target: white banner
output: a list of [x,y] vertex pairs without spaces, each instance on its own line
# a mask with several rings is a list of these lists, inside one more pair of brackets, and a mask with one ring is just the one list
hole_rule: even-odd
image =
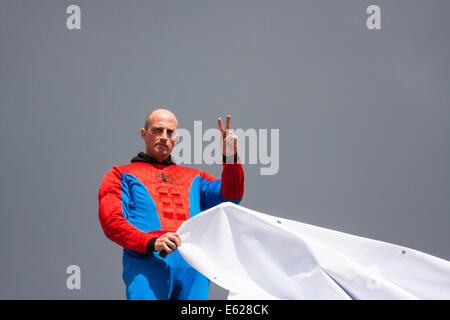
[[450,262],[415,250],[392,244],[335,231],[261,213],[227,202],[210,209],[185,222],[177,231],[182,238],[182,244],[178,249],[187,262],[200,272],[218,285],[229,291],[228,299],[450,299]]

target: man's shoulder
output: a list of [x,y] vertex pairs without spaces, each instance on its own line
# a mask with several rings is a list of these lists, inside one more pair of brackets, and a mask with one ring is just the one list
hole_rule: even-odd
[[135,168],[143,167],[146,164],[142,162],[131,162],[133,163],[121,164],[113,165],[112,169],[113,169],[121,171],[126,171]]
[[166,172],[184,176],[193,176],[191,177],[200,176],[209,180],[216,180],[214,177],[206,172],[199,169],[176,164],[174,164],[167,166],[160,166],[148,163],[142,162],[134,162],[126,164],[119,165],[115,165],[109,170],[117,175],[126,174],[137,175],[141,175],[146,173],[144,172],[162,170]]
[[145,163],[139,162],[133,162],[135,163],[121,164],[113,164],[111,168],[106,172],[108,173],[123,174],[135,172],[137,170],[142,170],[143,167],[145,167]]
[[126,164],[118,165],[114,165],[111,170],[116,170],[125,173],[136,170],[163,170],[163,169],[168,170],[182,171],[191,173],[200,174],[204,172],[198,169],[185,166],[176,164],[165,166],[161,166],[149,163],[143,162],[133,162]]

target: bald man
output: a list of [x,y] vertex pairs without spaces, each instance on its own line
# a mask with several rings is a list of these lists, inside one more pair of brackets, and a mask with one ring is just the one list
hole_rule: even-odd
[[171,153],[178,140],[176,132],[178,125],[177,117],[168,109],[158,109],[149,113],[141,132],[141,137],[145,144],[145,150],[132,159],[130,164],[115,166],[104,176],[98,193],[99,205],[99,220],[106,236],[111,240],[123,247],[123,279],[125,283],[127,299],[152,299],[202,300],[208,298],[209,280],[190,266],[176,250],[182,241],[176,231],[182,223],[200,212],[225,201],[230,201],[237,204],[241,201],[244,191],[244,172],[237,153],[237,137],[229,130],[231,116],[227,116],[225,130],[219,117],[218,128],[222,134],[223,168],[221,179],[217,179],[205,172],[195,169],[177,165],[172,160]]

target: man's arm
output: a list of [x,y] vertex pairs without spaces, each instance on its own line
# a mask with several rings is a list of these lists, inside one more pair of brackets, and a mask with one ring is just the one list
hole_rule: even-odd
[[216,179],[212,176],[203,172],[201,173],[202,181],[200,186],[201,198],[201,209],[204,210],[214,206],[222,202],[229,201],[239,204],[243,196],[244,190],[244,175],[243,168],[237,153],[237,147],[238,139],[230,129],[231,115],[227,115],[225,130],[223,127],[222,118],[218,117],[218,130],[221,132],[222,138],[223,169],[220,181]]
[[243,168],[238,155],[236,153],[234,157],[235,162],[223,160],[223,169],[221,179],[217,179],[205,172],[201,172],[200,196],[201,204],[201,210],[205,210],[223,202],[228,201],[239,204],[244,195],[244,175]]
[[121,173],[117,167],[113,167],[104,177],[98,193],[99,207],[99,217],[100,223],[105,234],[109,239],[123,247],[142,253],[154,251],[156,238],[167,232],[161,230],[148,232],[143,232],[132,225],[128,220],[124,218],[122,208],[122,200]]
[[223,197],[227,200],[241,200],[243,196],[244,192],[244,175],[243,168],[238,155],[236,153],[233,160],[231,161],[224,156],[223,157],[223,169],[221,177],[221,193]]

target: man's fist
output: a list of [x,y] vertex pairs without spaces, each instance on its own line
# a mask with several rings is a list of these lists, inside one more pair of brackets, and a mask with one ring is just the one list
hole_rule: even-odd
[[163,250],[167,253],[170,254],[174,252],[177,248],[177,247],[181,245],[181,237],[176,233],[167,233],[157,238],[154,245],[156,253],[157,252],[159,252]]

